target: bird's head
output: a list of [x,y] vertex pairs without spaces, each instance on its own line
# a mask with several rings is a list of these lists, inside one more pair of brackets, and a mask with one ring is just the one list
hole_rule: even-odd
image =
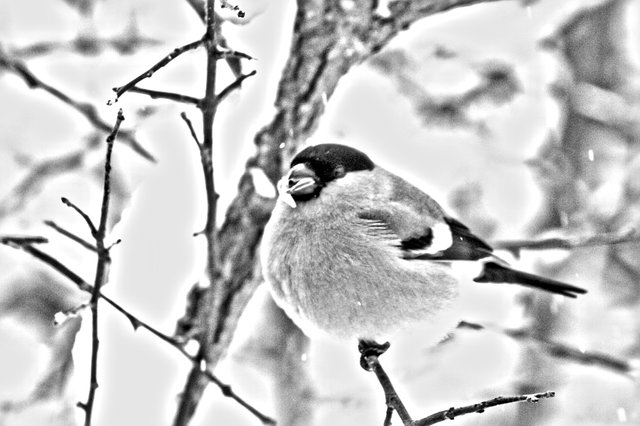
[[278,190],[280,197],[285,203],[294,208],[301,202],[305,202],[318,197],[324,187],[334,181],[343,177],[350,172],[374,169],[374,164],[367,155],[353,148],[338,144],[321,144],[308,147],[297,154],[292,160],[289,171],[278,183]]

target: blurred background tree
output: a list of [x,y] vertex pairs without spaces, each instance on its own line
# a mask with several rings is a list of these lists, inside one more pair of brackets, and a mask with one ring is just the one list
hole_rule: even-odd
[[[127,93],[117,100],[111,89],[132,80],[176,48],[203,37],[204,2],[102,1],[5,1],[0,7],[0,150],[0,235],[44,235],[50,241],[41,247],[87,280],[95,265],[87,251],[60,235],[48,221],[89,239],[82,219],[58,201],[63,195],[93,215],[100,210],[105,141],[119,107],[126,115],[114,152],[109,242],[123,241],[112,249],[111,279],[103,291],[140,318],[170,336],[175,328],[186,348],[195,340],[212,370],[255,407],[286,425],[381,424],[385,402],[373,378],[359,369],[355,346],[307,339],[271,302],[261,284],[254,253],[274,199],[272,186],[293,153],[307,142],[335,141],[366,150],[384,166],[419,184],[484,237],[507,249],[518,265],[589,288],[589,295],[570,303],[516,289],[482,287],[468,298],[468,322],[436,349],[420,348],[419,342],[395,343],[388,355],[392,377],[415,417],[505,394],[556,390],[557,398],[534,405],[513,405],[454,420],[462,424],[640,424],[636,363],[638,356],[638,245],[632,230],[638,227],[638,120],[639,6],[633,1],[388,1],[216,2],[216,40],[224,51],[240,51],[257,60],[230,61],[216,69],[219,90],[251,70],[258,70],[220,103],[210,135],[189,98],[202,96],[208,77],[206,48],[189,50],[140,84],[144,93]],[[66,279],[24,253],[0,245],[0,417],[2,424],[76,424],[83,420],[75,402],[83,399],[89,384],[90,318],[87,309],[55,326],[54,314],[81,306],[89,298]],[[188,361],[145,330],[134,331],[124,316],[106,307],[101,309],[99,383],[93,424],[260,424],[244,408],[219,393]],[[186,111],[202,141],[211,136],[218,203],[214,236],[219,257],[213,258],[201,232],[209,212],[199,152],[180,113]],[[167,96],[147,97],[149,88],[184,95],[179,102]]]

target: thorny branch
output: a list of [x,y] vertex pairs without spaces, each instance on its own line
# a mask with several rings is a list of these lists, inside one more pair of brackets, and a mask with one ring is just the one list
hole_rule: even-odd
[[[214,0],[207,0],[205,4],[205,46],[207,53],[207,73],[204,97],[199,105],[202,113],[202,125],[203,139],[199,147],[207,204],[207,210],[203,234],[206,240],[206,259],[205,274],[209,285],[205,294],[205,302],[209,310],[208,316],[203,316],[199,326],[203,329],[198,337],[199,349],[197,356],[199,360],[207,365],[215,365],[215,361],[212,356],[212,352],[215,348],[214,342],[217,325],[219,319],[220,307],[225,290],[220,279],[221,273],[216,228],[217,203],[218,195],[216,191],[213,170],[213,144],[212,131],[214,118],[217,110],[216,87],[217,63],[218,58],[216,54],[216,27],[214,11]],[[195,365],[189,374],[180,399],[179,406],[174,421],[175,426],[187,425],[194,414],[207,382],[202,377]]]
[[97,375],[97,364],[99,349],[98,324],[99,317],[98,302],[100,296],[100,288],[106,283],[108,275],[108,266],[110,262],[109,248],[105,247],[105,240],[111,189],[110,173],[111,169],[111,158],[114,142],[124,117],[120,109],[117,116],[116,122],[107,138],[107,148],[105,160],[105,168],[103,194],[99,225],[96,227],[90,218],[83,210],[67,199],[63,197],[62,202],[76,211],[85,221],[95,241],[95,247],[71,233],[50,222],[51,226],[66,236],[97,253],[98,257],[93,287],[88,284],[64,265],[52,257],[32,246],[35,243],[46,242],[46,239],[39,237],[5,237],[0,240],[1,243],[26,251],[66,276],[83,290],[91,292],[90,306],[92,314],[92,348],[89,392],[85,402],[80,402],[76,405],[85,411],[85,426],[91,425],[91,421],[96,392],[98,386]]
[[[174,424],[179,425],[187,424],[195,411],[198,402],[208,382],[202,375],[202,365],[214,367],[223,351],[216,343],[217,336],[227,314],[224,309],[224,302],[234,290],[220,280],[220,255],[218,250],[216,216],[218,195],[216,191],[213,173],[213,144],[212,133],[214,118],[219,104],[233,91],[239,88],[245,79],[254,75],[255,71],[243,75],[238,60],[243,59],[252,59],[248,54],[229,49],[221,35],[214,11],[214,0],[207,0],[203,5],[205,32],[202,38],[175,49],[147,70],[122,86],[115,88],[116,100],[126,92],[135,92],[147,95],[153,98],[160,98],[195,105],[200,109],[202,116],[202,142],[200,142],[190,121],[183,112],[182,117],[188,125],[192,138],[196,141],[200,155],[205,186],[207,205],[206,219],[203,231],[195,234],[206,237],[207,257],[204,282],[208,284],[203,301],[207,311],[201,314],[198,323],[199,333],[197,337],[199,345],[199,351],[182,393]],[[177,93],[139,88],[135,85],[151,76],[183,53],[204,46],[207,55],[205,95],[200,99]],[[225,58],[237,79],[216,95],[217,61]]]
[[[233,390],[231,386],[223,382],[208,369],[203,367],[197,357],[192,355],[185,349],[182,341],[163,333],[139,318],[100,291],[98,296],[123,315],[131,324],[134,330],[141,328],[145,329],[164,342],[172,346],[195,366],[199,366],[201,374],[219,387],[224,396],[232,399],[238,403],[266,425],[276,425],[275,420],[262,413],[241,397]],[[79,289],[94,295],[95,287],[87,282],[82,278],[59,261],[50,255],[32,245],[49,242],[46,238],[38,236],[1,236],[0,243],[16,249],[24,251],[47,265],[77,285]]]
[[90,384],[89,393],[85,402],[78,403],[78,407],[82,408],[85,412],[85,426],[90,426],[96,393],[98,387],[97,372],[99,345],[99,308],[100,289],[108,281],[108,268],[111,261],[109,251],[105,244],[106,231],[111,193],[111,160],[114,143],[124,117],[122,111],[119,109],[115,125],[106,140],[107,146],[105,161],[105,165],[103,193],[99,224],[96,229],[88,216],[72,203],[63,198],[64,203],[74,208],[85,220],[90,228],[96,244],[96,249],[98,257],[93,287],[91,292],[90,307],[92,315],[92,338]]

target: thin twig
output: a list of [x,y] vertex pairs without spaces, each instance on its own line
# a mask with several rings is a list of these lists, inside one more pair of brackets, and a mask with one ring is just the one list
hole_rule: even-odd
[[538,239],[522,240],[497,241],[492,243],[495,248],[509,251],[517,258],[520,254],[521,250],[539,250],[562,249],[569,249],[592,246],[605,246],[633,242],[640,242],[640,233],[634,228],[633,228],[582,237],[572,237],[564,238],[558,237]]
[[112,131],[106,139],[107,147],[105,162],[105,168],[103,194],[99,226],[98,227],[98,237],[104,245],[104,240],[108,218],[108,214],[111,191],[111,182],[110,175],[112,166],[111,165],[111,159],[115,140],[118,134],[122,121],[125,120],[122,109],[119,109],[114,127]]
[[[108,266],[111,261],[109,252],[105,245],[105,240],[111,192],[111,160],[114,142],[124,117],[121,108],[117,114],[116,122],[106,140],[107,146],[105,158],[105,165],[103,193],[99,223],[98,228],[92,232],[95,240],[98,257],[93,288],[91,292],[90,306],[92,315],[92,340],[89,393],[85,402],[79,402],[78,406],[85,411],[85,426],[90,426],[96,393],[98,387],[97,372],[99,348],[99,301],[101,288],[108,280]],[[78,212],[82,213],[78,208],[74,207]],[[91,223],[87,216],[87,222]]]
[[200,99],[186,95],[181,94],[172,92],[154,90],[137,87],[133,87],[127,90],[130,93],[137,93],[146,95],[153,99],[165,99],[177,102],[194,105],[199,105]]
[[[105,133],[110,132],[112,128],[108,123],[101,119],[96,108],[92,104],[77,101],[72,98],[58,89],[46,83],[40,79],[29,70],[25,64],[20,61],[10,58],[3,54],[0,49],[0,68],[5,68],[11,71],[24,80],[29,88],[39,88],[43,90],[69,106],[78,112],[95,128]],[[142,147],[136,139],[128,132],[122,132],[120,140],[125,142],[129,146],[137,153],[147,160],[154,162],[156,161],[152,154]]]
[[183,120],[186,124],[189,130],[193,140],[194,140],[198,148],[200,149],[201,145],[195,130],[191,121],[188,117],[186,113],[187,112],[182,112],[180,115]]
[[[236,78],[241,74],[242,65],[239,59],[251,59],[243,56],[230,55],[232,56],[219,56],[220,58],[224,58]],[[201,0],[186,0],[189,4],[204,24],[206,20],[205,2]],[[218,25],[216,28],[216,36],[218,47],[228,48],[227,42]],[[216,21],[220,22],[220,17],[216,14],[215,15]]]
[[[203,139],[201,144],[190,121],[183,116],[189,127],[192,137],[197,143],[200,154],[205,185],[207,204],[206,220],[203,233],[207,241],[207,263],[205,272],[211,285],[206,295],[208,309],[211,314],[204,317],[203,331],[199,337],[200,348],[181,398],[175,421],[176,426],[188,423],[193,414],[207,382],[201,380],[201,365],[216,365],[217,355],[220,351],[215,342],[225,314],[221,307],[228,291],[223,285],[218,283],[220,275],[216,231],[217,196],[213,174],[213,146],[212,133],[213,123],[219,102],[241,85],[242,81],[256,72],[245,75],[241,74],[240,59],[252,59],[248,54],[226,48],[226,43],[220,34],[216,22],[214,7],[215,0],[207,0],[203,8],[206,31],[201,39],[187,44],[174,50],[146,71],[122,86],[113,89],[116,93],[116,100],[128,91],[141,93],[156,98],[161,98],[196,105],[201,110]],[[136,84],[152,75],[184,52],[198,48],[202,45],[206,48],[207,57],[206,87],[203,99],[198,99],[177,93],[137,88]],[[219,59],[225,59],[237,79],[220,93],[216,96],[216,64]]]
[[[179,340],[163,333],[131,313],[126,309],[100,291],[98,296],[127,318],[134,330],[141,328],[145,329],[158,338],[173,347],[187,359],[210,381],[217,385],[225,396],[231,398],[245,408],[265,425],[276,425],[275,420],[259,411],[236,393],[231,386],[220,380],[208,369],[202,370],[197,356],[190,355]],[[80,290],[93,294],[95,287],[87,282],[77,274],[50,255],[31,245],[33,243],[46,243],[46,238],[38,236],[4,236],[0,238],[0,243],[26,252],[49,266],[77,285]]]
[[[197,358],[206,364],[215,364],[212,354],[216,352],[215,335],[221,321],[220,308],[226,291],[219,278],[221,274],[219,270],[220,265],[216,234],[217,196],[215,185],[213,165],[213,122],[217,110],[218,100],[216,96],[217,55],[216,22],[214,8],[215,0],[206,0],[205,7],[205,33],[203,37],[207,54],[205,93],[199,105],[202,115],[202,130],[203,140],[199,146],[203,176],[205,186],[207,205],[206,219],[203,233],[206,240],[206,259],[205,273],[210,284],[205,295],[208,313],[204,318],[203,330],[198,337],[199,349]],[[202,380],[199,368],[193,365],[183,389],[174,421],[174,426],[183,426],[189,423],[195,411],[207,384]]]
[[203,43],[203,39],[200,39],[176,48],[172,52],[167,55],[146,71],[141,74],[122,86],[113,88],[113,91],[116,92],[116,100],[122,96],[125,93],[131,89],[139,82],[145,79],[152,77],[154,73],[165,66],[179,56],[188,51],[196,49]]
[[65,197],[61,197],[61,202],[67,206],[75,210],[84,220],[91,231],[91,235],[95,238],[97,234],[97,229],[93,223],[90,217],[81,209],[68,199]]
[[359,348],[361,355],[361,365],[367,369],[374,372],[384,392],[387,406],[384,423],[385,426],[391,425],[391,419],[393,411],[396,411],[405,426],[428,426],[449,419],[453,419],[458,416],[470,413],[482,413],[487,408],[499,405],[523,401],[536,402],[542,398],[549,398],[555,396],[555,393],[550,391],[542,393],[527,395],[521,395],[505,397],[499,396],[489,400],[467,406],[460,407],[456,408],[452,407],[446,410],[440,411],[422,419],[413,421],[411,417],[392,384],[390,379],[384,370],[380,363],[379,358],[389,347],[388,343],[381,345],[364,341],[360,341]]
[[[26,244],[24,239],[20,240],[0,238],[0,243],[16,249],[23,250],[52,268],[67,278],[72,282],[77,285],[80,290],[89,292],[94,288],[78,275],[52,256],[27,243]],[[43,238],[44,237],[27,237],[33,239]]]
[[31,236],[9,235],[0,236],[0,244],[11,246],[20,246],[34,244],[38,244],[47,243],[48,239],[44,237],[38,236]]
[[83,247],[93,252],[97,252],[96,246],[92,244],[80,237],[58,225],[53,221],[49,220],[45,220],[44,224],[54,229],[59,233],[77,243]]
[[242,82],[246,79],[256,74],[258,71],[254,70],[249,73],[240,75],[237,79],[222,90],[217,96],[217,101],[218,103],[224,100],[232,91],[237,89],[241,87]]
[[[186,114],[186,112],[182,112],[180,115],[183,120],[186,124],[193,139],[197,147],[203,167],[208,162],[207,157],[207,152],[203,148],[203,144],[199,140],[193,124]],[[207,229],[205,224],[205,228],[199,231],[193,233],[193,237],[206,234]],[[205,183],[207,179],[205,176]]]
[[525,395],[508,396],[506,397],[501,396],[474,404],[457,408],[453,407],[440,411],[420,420],[413,422],[412,426],[427,426],[447,420],[452,420],[458,416],[471,413],[482,413],[488,408],[500,405],[524,401],[536,403],[541,399],[547,398],[551,398],[555,396],[555,392],[551,391],[541,393]]

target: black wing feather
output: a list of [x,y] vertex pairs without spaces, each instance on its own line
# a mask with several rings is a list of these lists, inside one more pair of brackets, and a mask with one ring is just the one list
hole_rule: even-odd
[[514,269],[500,265],[494,262],[486,262],[480,275],[474,279],[475,282],[484,283],[511,283],[544,290],[553,293],[563,295],[567,297],[575,298],[579,294],[586,294],[586,290],[569,284]]
[[[396,239],[397,235],[391,228],[384,215],[379,212],[361,212],[358,216],[366,225],[368,232],[393,242],[400,250],[404,259],[414,260],[451,261],[461,260],[466,261],[482,259],[492,256],[492,248],[484,241],[472,233],[468,227],[455,219],[448,217],[444,218],[452,234],[452,243],[450,247],[438,253],[424,253],[433,243],[434,233],[431,228],[426,228],[423,234],[402,239]],[[558,281],[514,269],[489,260],[484,262],[483,270],[473,281],[480,283],[511,283],[539,289],[569,297],[575,298],[577,295],[587,293],[584,289]]]
[[401,241],[401,249],[404,251],[423,250],[429,248],[433,241],[433,232],[431,228],[427,228],[427,229],[423,235],[402,240]]
[[[398,246],[401,250],[403,258],[407,259],[444,261],[465,260],[471,261],[491,256],[492,248],[484,241],[472,233],[468,227],[457,220],[450,217],[443,217],[444,221],[448,226],[451,233],[452,243],[447,249],[434,253],[424,253],[433,245],[434,233],[433,228],[425,227],[421,234],[414,234],[401,239],[398,235],[399,241]],[[370,210],[358,213],[358,218],[364,220],[370,230],[376,234],[397,235],[393,228],[388,212]]]
[[452,234],[452,243],[450,247],[443,251],[435,254],[425,254],[414,258],[419,259],[429,259],[442,261],[463,260],[476,260],[491,256],[493,249],[485,241],[473,234],[467,226],[455,219],[450,217],[445,217],[444,221],[448,224]]

